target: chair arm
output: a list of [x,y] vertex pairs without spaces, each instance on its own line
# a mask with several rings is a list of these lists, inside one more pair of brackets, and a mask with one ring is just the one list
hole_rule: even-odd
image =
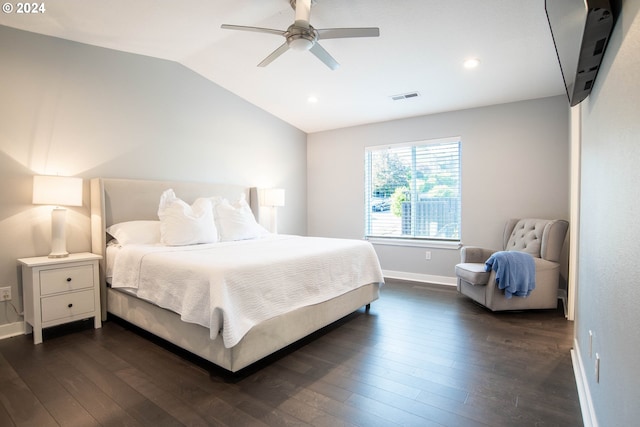
[[461,249],[461,263],[484,263],[496,250],[482,248],[480,247],[466,246]]

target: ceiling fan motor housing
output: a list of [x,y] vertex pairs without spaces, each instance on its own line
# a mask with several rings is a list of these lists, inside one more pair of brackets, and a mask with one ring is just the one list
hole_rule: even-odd
[[318,33],[313,27],[309,25],[309,28],[300,27],[294,24],[289,27],[285,35],[288,44],[291,49],[301,51],[310,49],[316,42],[318,38]]

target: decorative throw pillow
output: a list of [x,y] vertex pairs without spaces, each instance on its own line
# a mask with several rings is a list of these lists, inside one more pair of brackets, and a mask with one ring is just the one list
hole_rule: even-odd
[[160,239],[162,244],[174,246],[187,245],[206,243],[212,243],[218,241],[218,235],[213,216],[213,211],[210,199],[201,198],[197,200],[191,205],[178,198],[172,189],[168,189],[161,195],[158,213],[160,221]]
[[117,240],[120,245],[135,244],[156,244],[160,242],[160,221],[146,220],[134,220],[111,225],[106,231]]
[[214,205],[215,217],[220,234],[220,240],[224,241],[247,240],[261,237],[269,233],[266,229],[257,223],[253,214],[245,199],[245,195],[243,193],[237,202],[232,204],[226,199],[218,199]]

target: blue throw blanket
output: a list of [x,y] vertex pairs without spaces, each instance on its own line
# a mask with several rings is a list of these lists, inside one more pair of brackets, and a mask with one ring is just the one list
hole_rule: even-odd
[[493,269],[496,273],[496,279],[499,289],[503,289],[507,299],[511,298],[512,295],[524,297],[528,296],[535,287],[535,264],[532,255],[524,252],[514,251],[500,251],[493,254],[485,263],[485,271],[490,271]]

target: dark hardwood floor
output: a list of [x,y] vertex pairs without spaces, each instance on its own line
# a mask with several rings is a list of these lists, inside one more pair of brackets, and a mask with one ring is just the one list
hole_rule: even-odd
[[0,340],[0,426],[223,426],[465,426],[582,426],[582,420],[569,352],[572,344],[572,323],[566,321],[561,310],[495,314],[483,309],[451,288],[389,280],[368,315],[362,309],[314,337],[235,377],[229,377],[202,360],[183,354],[117,321],[106,322],[101,330],[91,329],[92,321],[46,331],[44,343],[34,347],[31,335]]

